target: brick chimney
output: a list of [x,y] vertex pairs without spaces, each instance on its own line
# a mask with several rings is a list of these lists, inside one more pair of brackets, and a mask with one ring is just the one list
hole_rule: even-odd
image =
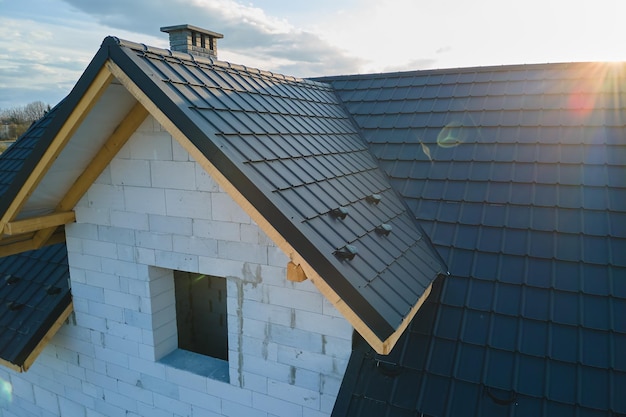
[[214,32],[191,25],[185,24],[183,25],[169,26],[160,28],[161,31],[169,34],[170,48],[173,51],[177,51],[210,58],[217,59],[217,40],[224,37],[222,34]]

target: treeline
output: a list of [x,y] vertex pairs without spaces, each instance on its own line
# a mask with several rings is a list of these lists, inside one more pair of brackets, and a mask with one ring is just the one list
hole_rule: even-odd
[[0,110],[0,140],[8,141],[17,139],[21,134],[25,132],[32,123],[45,115],[51,108],[49,104],[46,104],[41,101],[36,101],[23,106]]

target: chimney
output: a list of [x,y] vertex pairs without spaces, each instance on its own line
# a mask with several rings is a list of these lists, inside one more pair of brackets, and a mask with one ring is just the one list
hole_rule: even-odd
[[217,60],[217,40],[224,37],[222,34],[214,32],[191,25],[185,24],[176,26],[160,27],[161,31],[169,34],[170,46],[170,50],[192,54],[198,56],[209,57]]

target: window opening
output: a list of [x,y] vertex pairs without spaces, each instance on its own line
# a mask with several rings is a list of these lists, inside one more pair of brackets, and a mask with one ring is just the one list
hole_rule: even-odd
[[228,344],[226,278],[201,274],[178,271],[174,271],[176,306],[176,316],[178,335],[178,348],[224,360],[228,359]]

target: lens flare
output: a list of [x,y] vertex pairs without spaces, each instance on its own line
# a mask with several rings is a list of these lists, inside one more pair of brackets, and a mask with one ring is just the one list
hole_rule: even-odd
[[9,405],[12,401],[12,387],[11,383],[1,378],[0,379],[0,406]]
[[461,122],[457,121],[452,121],[442,128],[437,137],[437,146],[444,148],[449,148],[457,146],[465,142],[466,138],[466,130]]

